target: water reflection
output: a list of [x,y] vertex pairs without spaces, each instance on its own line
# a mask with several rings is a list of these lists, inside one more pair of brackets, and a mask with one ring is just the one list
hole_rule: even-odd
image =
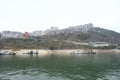
[[0,79],[15,80],[23,80],[21,79],[28,80],[101,80],[105,79],[112,80],[120,80],[120,54],[116,54],[112,53],[106,54],[102,53],[104,54],[92,54],[88,55],[88,54],[76,56],[68,55],[70,56],[59,56],[55,55],[43,56],[6,56],[0,56]]

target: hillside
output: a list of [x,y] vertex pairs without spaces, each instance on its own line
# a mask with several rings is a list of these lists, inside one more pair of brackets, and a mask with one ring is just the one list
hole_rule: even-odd
[[64,33],[63,34],[61,30],[61,33],[49,35],[49,36],[47,35],[43,37],[45,37],[49,39],[65,40],[68,40],[80,42],[103,42],[116,43],[120,43],[120,33],[115,32],[115,31],[108,30],[101,28],[97,27],[93,27],[87,31],[83,32],[77,31],[74,32],[74,30],[72,33],[67,31]]
[[1,38],[0,41],[0,49],[34,49],[32,48],[37,49],[52,49],[50,50],[57,49],[69,49],[86,48],[95,48],[93,47],[92,47],[88,45],[87,46],[85,45],[80,44],[83,43],[88,43],[88,44],[92,42],[94,43],[95,42],[103,42],[111,44],[113,44],[113,46],[112,47],[110,46],[109,48],[116,48],[116,45],[119,44],[120,44],[120,33],[118,33],[114,31],[109,30],[97,27],[93,27],[93,24],[84,24],[86,25],[75,26],[69,27],[65,29],[57,30],[51,30],[51,31],[49,30],[47,34],[43,36],[39,37],[32,37],[32,36],[28,38]]

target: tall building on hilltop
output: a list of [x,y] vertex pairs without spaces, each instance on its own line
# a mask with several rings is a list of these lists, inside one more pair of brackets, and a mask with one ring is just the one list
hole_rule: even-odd
[[48,35],[52,35],[60,33],[60,31],[58,27],[52,27],[44,32],[46,33],[44,34]]
[[53,31],[58,30],[58,27],[51,27],[50,30]]
[[71,33],[78,32],[82,32],[83,33],[89,31],[92,27],[93,29],[93,24],[91,23],[87,24],[74,26],[71,26],[65,29],[64,28],[65,33]]

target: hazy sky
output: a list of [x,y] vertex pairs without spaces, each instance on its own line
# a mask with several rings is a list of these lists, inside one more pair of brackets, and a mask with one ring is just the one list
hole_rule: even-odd
[[96,26],[102,27],[108,29],[114,30],[118,32],[120,32],[120,0],[0,0],[0,31],[6,30],[19,31],[23,31],[21,32],[27,31],[31,31],[29,32],[36,30],[44,30],[53,26],[61,28],[64,28],[70,26],[74,26],[89,23],[93,23],[95,27]]

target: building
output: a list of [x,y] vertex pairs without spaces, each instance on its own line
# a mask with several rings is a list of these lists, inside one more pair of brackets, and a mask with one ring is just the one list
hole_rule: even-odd
[[51,31],[55,31],[58,30],[58,27],[51,27],[50,29]]
[[21,32],[11,31],[3,31],[1,34],[1,38],[23,38],[23,34]]
[[43,31],[33,31],[30,35],[35,37],[39,37],[45,35],[45,32]]
[[88,32],[92,27],[93,29],[93,24],[91,23],[87,24],[74,26],[70,26],[69,28],[64,29],[65,31],[65,33],[72,33],[77,32],[84,33]]
[[51,28],[45,31],[46,36],[47,35],[51,35],[58,34],[60,33],[60,29],[59,31],[58,27],[51,27]]
[[24,35],[25,39],[26,38],[30,37],[30,33],[29,32],[25,32]]

